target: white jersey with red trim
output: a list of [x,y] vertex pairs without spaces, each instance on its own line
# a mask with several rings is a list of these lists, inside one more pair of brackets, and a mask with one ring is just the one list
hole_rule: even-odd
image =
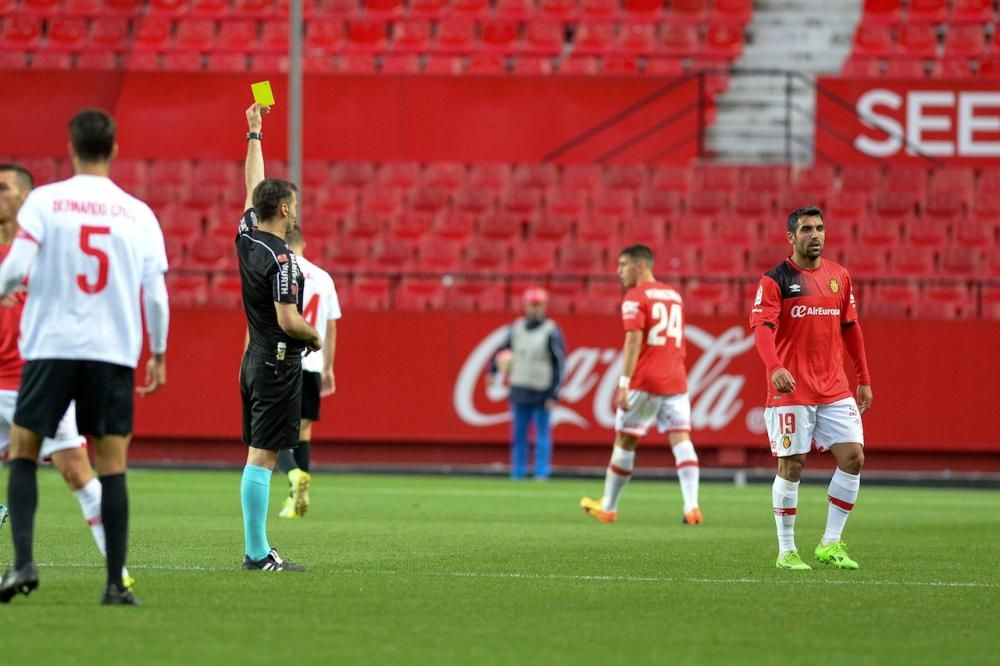
[[167,260],[162,232],[155,216],[146,204],[123,191],[107,177],[80,175],[32,190],[18,213],[19,236],[36,242],[40,248],[29,275],[28,298],[21,321],[21,355],[25,360],[52,359],[91,360],[136,367],[142,347],[142,321],[140,311],[140,290],[167,271]]
[[[328,321],[340,319],[342,315],[334,281],[328,273],[300,255],[296,255],[300,269],[305,279],[302,316],[304,320],[317,330],[325,346]],[[316,353],[310,353],[303,358],[302,371],[323,373],[323,351]]]

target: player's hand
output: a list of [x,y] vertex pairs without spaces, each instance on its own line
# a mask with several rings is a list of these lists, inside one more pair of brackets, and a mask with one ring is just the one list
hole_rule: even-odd
[[795,380],[791,373],[784,368],[780,368],[771,375],[772,386],[780,393],[793,393],[795,386]]
[[630,408],[629,393],[628,389],[619,387],[616,392],[614,404],[615,403],[616,408],[626,411]]
[[262,115],[269,113],[269,107],[264,107],[255,102],[247,109],[246,114],[249,131],[256,132],[260,132],[262,128]]
[[873,399],[873,393],[870,385],[859,385],[857,389],[857,401],[860,413],[863,414],[870,409]]
[[146,382],[144,386],[136,387],[136,392],[141,396],[146,396],[156,391],[167,382],[166,373],[165,356],[162,354],[153,354],[147,362],[146,367]]
[[554,408],[557,404],[557,400],[555,399],[547,399],[544,403],[544,407],[546,410],[550,410]]
[[17,304],[17,299],[14,293],[12,293],[0,298],[0,307],[8,308],[13,307]]
[[320,397],[327,397],[334,394],[336,391],[335,377],[333,371],[323,372],[321,379],[321,386]]
[[316,335],[307,341],[306,345],[307,349],[307,352],[319,352],[322,348],[322,340],[317,333]]

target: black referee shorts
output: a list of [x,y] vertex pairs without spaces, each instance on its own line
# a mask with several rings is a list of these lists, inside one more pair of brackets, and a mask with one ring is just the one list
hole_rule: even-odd
[[133,412],[134,368],[99,361],[56,359],[28,360],[23,370],[14,416],[15,423],[45,437],[53,437],[71,401],[76,401],[76,421],[81,434],[97,437],[108,435],[129,435],[133,430]]
[[320,396],[322,380],[321,373],[307,371],[303,371],[302,376],[302,403],[301,418],[313,421],[318,421],[320,416]]
[[298,447],[302,397],[301,360],[299,356],[290,356],[279,362],[274,355],[250,349],[245,352],[241,366],[240,376],[243,422],[243,442],[252,448],[274,450]]

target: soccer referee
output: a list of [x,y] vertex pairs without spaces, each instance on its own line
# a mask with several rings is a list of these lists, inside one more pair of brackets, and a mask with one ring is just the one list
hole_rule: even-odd
[[295,256],[285,243],[286,234],[294,228],[297,215],[296,187],[287,181],[265,178],[261,143],[262,115],[268,110],[255,103],[246,112],[249,130],[245,174],[247,198],[236,241],[242,287],[242,298],[248,323],[249,343],[241,364],[240,377],[243,419],[243,440],[249,448],[241,485],[241,494],[245,539],[244,569],[271,571],[304,571],[304,567],[282,559],[267,540],[266,527],[271,476],[280,450],[298,447],[302,383],[301,357],[304,352],[318,351],[323,345],[319,334],[301,316],[304,279]]

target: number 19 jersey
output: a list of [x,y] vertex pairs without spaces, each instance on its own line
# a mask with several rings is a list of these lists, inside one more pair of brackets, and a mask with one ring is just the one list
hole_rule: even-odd
[[90,175],[79,175],[32,190],[18,214],[19,236],[39,244],[39,250],[28,277],[28,298],[21,321],[21,353],[24,360],[49,359],[93,360],[135,368],[142,347],[142,323],[140,311],[140,288],[167,271],[167,260],[162,232],[154,215],[146,204],[123,191],[108,178]]
[[672,395],[687,392],[687,380],[685,367],[686,347],[683,329],[684,323],[682,298],[676,290],[661,282],[652,280],[638,285],[627,292],[622,304],[622,318],[625,331],[642,331],[642,343],[637,364],[631,379],[630,388],[660,395]]

